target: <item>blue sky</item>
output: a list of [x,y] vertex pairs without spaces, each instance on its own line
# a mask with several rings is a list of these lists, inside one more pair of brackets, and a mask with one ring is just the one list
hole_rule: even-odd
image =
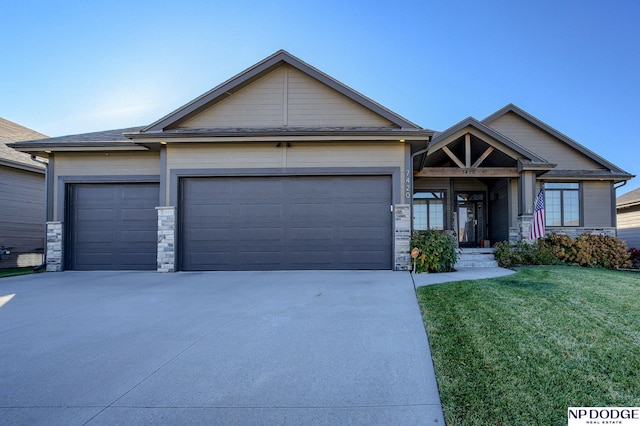
[[[481,120],[510,101],[632,174],[640,175],[640,144],[637,127],[640,115],[640,2],[627,0],[597,1],[406,1],[384,2],[350,1],[202,1],[79,1],[0,0],[0,46],[4,55],[0,71],[0,116],[51,136],[64,135],[149,124],[281,48],[425,128],[443,130],[470,115]],[[618,195],[640,186],[640,177],[618,190]]]

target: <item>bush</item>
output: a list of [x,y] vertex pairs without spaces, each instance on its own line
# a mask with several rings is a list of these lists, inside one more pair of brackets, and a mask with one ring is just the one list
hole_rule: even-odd
[[584,233],[576,238],[572,238],[568,236],[553,233],[544,239],[544,244],[550,248],[552,254],[560,261],[566,263],[575,264],[586,267],[600,267],[608,269],[627,268],[632,266],[630,254],[626,247],[626,243],[618,238],[605,235],[597,234]]
[[499,265],[503,267],[529,265],[548,265],[558,263],[575,264],[586,267],[600,267],[610,269],[627,268],[632,266],[631,257],[631,252],[627,251],[626,244],[617,238],[605,235],[585,233],[576,238],[561,234],[554,233],[532,243],[521,241],[511,247],[506,241],[495,244],[495,256]]
[[494,253],[496,260],[501,267],[533,265],[550,265],[558,263],[556,258],[552,254],[549,248],[543,243],[543,239],[535,242],[520,241],[512,247],[508,242],[500,242],[494,245]]
[[629,250],[630,258],[633,268],[640,269],[640,249],[636,248],[630,248]]
[[452,271],[457,259],[456,247],[456,243],[453,237],[443,231],[428,230],[426,231],[417,231],[412,234],[411,243],[411,247],[419,250],[418,256],[415,260],[416,272],[448,272]]

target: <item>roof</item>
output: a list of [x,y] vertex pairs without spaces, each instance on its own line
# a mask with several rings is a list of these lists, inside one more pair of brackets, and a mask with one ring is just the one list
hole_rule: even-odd
[[32,139],[39,139],[46,138],[46,135],[35,131],[0,117],[0,164],[11,167],[36,171],[43,171],[45,166],[32,160],[29,154],[16,151],[7,145],[7,143]]
[[640,188],[633,190],[620,196],[616,200],[616,204],[618,208],[623,207],[630,207],[634,205],[640,205]]
[[[71,135],[41,139],[28,140],[7,144],[12,148],[30,152],[44,152],[50,149],[68,148],[66,150],[73,150],[73,148],[94,148],[141,149],[146,149],[135,144],[125,137],[123,133],[136,132],[143,128],[142,126],[134,127]],[[27,154],[22,154],[28,156]]]
[[572,139],[545,123],[515,105],[511,103],[482,120],[482,123],[489,125],[493,121],[502,116],[510,112],[515,114],[544,131],[575,149],[596,162],[607,168],[613,173],[617,175],[624,176],[628,179],[632,178],[633,176],[606,160]]
[[420,127],[347,86],[283,50],[279,50],[275,53],[190,102],[145,128],[140,133],[162,132],[169,128],[194,115],[206,108],[222,100],[283,64],[287,64],[328,86],[364,107],[385,118],[404,130],[425,130]]

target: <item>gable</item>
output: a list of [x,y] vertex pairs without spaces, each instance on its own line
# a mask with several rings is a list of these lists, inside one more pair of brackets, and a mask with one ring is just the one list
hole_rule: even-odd
[[277,128],[288,127],[311,128],[333,127],[362,128],[396,127],[393,123],[308,75],[287,64],[283,64],[260,78],[177,125],[179,129],[246,128]]
[[606,170],[605,167],[542,129],[512,112],[508,112],[485,124],[506,136],[525,148],[533,152],[548,161],[557,164],[557,169],[564,170]]

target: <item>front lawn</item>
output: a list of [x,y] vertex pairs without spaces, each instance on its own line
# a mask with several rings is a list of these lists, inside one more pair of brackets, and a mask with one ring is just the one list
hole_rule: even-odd
[[493,279],[447,283],[418,288],[418,296],[430,342],[447,425],[567,425],[567,407],[596,406],[626,406],[637,407],[640,403],[640,273],[562,266],[520,268],[517,274]]
[[14,268],[0,269],[0,278],[13,276],[22,275],[33,273],[33,268],[29,267],[25,268]]

